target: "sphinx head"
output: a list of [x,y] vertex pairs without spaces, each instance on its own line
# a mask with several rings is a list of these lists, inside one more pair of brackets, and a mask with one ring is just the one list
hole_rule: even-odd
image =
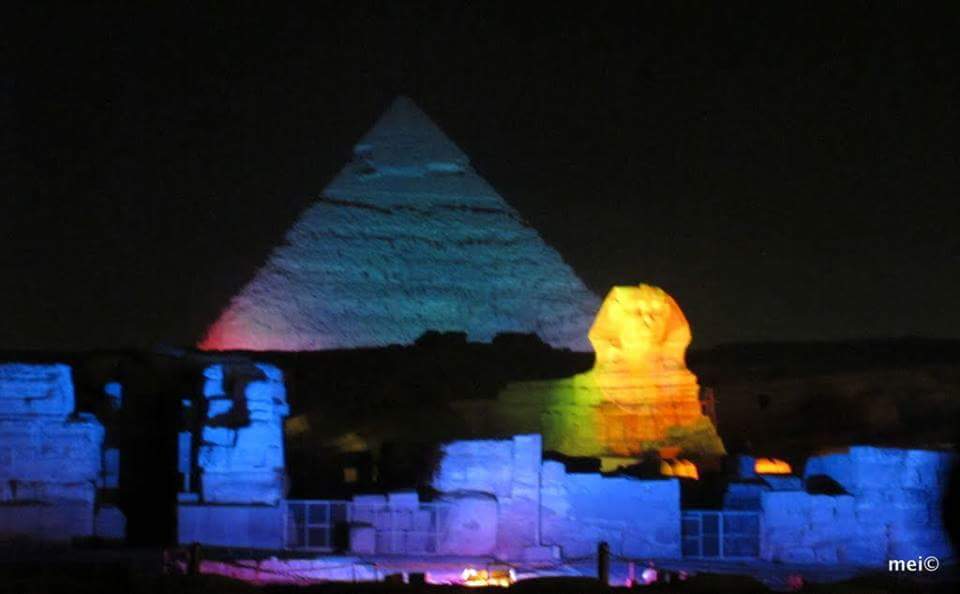
[[612,288],[604,301],[589,333],[589,339],[596,353],[597,367],[604,368],[616,367],[647,368],[664,371],[684,368],[684,353],[691,340],[691,334],[688,322],[677,304],[667,293],[658,287],[643,284],[636,286],[620,286]]

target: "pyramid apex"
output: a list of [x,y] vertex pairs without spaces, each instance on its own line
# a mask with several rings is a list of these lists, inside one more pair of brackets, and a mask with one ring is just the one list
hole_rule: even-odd
[[399,94],[374,125],[354,147],[356,159],[363,162],[370,172],[384,175],[419,176],[435,172],[459,172],[469,166],[469,158],[416,104],[410,97]]

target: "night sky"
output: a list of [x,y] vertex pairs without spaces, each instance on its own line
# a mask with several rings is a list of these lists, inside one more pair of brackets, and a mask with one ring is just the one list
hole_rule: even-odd
[[958,90],[960,11],[934,13],[931,4],[909,12],[873,2],[631,3],[628,13],[595,3],[522,9],[493,3],[343,3],[261,10],[255,3],[220,3],[222,8],[75,8],[27,5],[5,11],[0,67],[0,141],[2,214],[0,218],[0,348],[88,349],[193,344],[280,241],[289,226],[351,156],[351,147],[398,93],[410,95],[472,158],[476,168],[563,255],[590,287],[602,296],[612,284],[653,283],[673,293],[691,321],[697,348],[728,342],[924,336],[960,338],[960,246]]

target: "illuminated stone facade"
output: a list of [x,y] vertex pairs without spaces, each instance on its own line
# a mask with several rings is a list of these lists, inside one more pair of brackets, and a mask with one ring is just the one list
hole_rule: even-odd
[[544,435],[546,449],[574,456],[635,457],[648,451],[669,448],[684,455],[707,456],[724,454],[723,446],[710,420],[702,414],[696,376],[685,367],[684,355],[691,338],[689,325],[676,302],[661,289],[647,285],[613,288],[602,305],[588,336],[597,356],[595,366],[588,372],[564,379],[511,384],[500,395],[495,414],[500,428],[508,432],[537,431]]
[[91,414],[75,412],[74,389],[69,366],[62,364],[43,365],[31,364],[0,364],[0,538],[23,537],[49,541],[67,541],[74,537],[94,536],[97,498],[97,480],[100,475],[104,428]]
[[282,420],[289,412],[282,372],[272,365],[256,364],[252,368],[226,369],[224,365],[212,365],[205,370],[204,397],[206,401],[206,421],[202,429],[197,458],[200,474],[202,500],[207,503],[258,504],[276,505],[283,496],[285,468]]

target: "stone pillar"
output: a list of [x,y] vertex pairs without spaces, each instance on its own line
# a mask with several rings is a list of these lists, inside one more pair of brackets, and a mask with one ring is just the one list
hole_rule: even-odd
[[104,428],[91,414],[75,414],[73,385],[69,365],[0,364],[0,536],[24,536],[47,541],[63,541],[94,534],[94,511],[97,482],[100,474]]
[[205,370],[204,396],[207,404],[207,419],[200,436],[199,460],[202,501],[210,503],[253,504],[275,505],[284,497],[285,468],[283,434],[283,418],[289,414],[282,372],[272,365],[256,364],[253,376],[236,380],[233,386],[226,386],[227,376],[223,365],[214,365]]
[[199,440],[196,465],[199,472],[199,493],[182,495],[178,513],[178,539],[183,544],[195,542],[208,545],[263,549],[278,549],[284,546],[284,516],[282,502],[285,495],[285,474],[283,418],[289,414],[282,372],[271,364],[214,364],[204,371],[203,403],[204,425],[194,434],[181,434],[181,471],[189,477],[193,468],[189,455],[192,440]]

